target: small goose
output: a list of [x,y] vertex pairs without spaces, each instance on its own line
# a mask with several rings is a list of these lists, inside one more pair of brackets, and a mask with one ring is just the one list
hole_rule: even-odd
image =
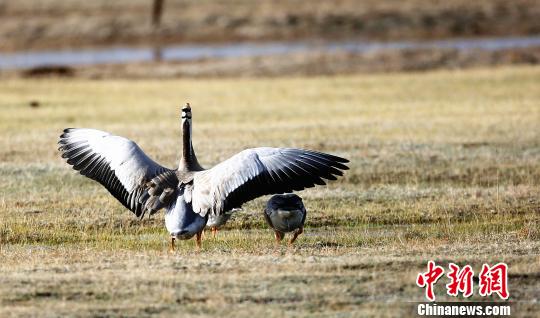
[[288,193],[290,194],[275,195],[269,200],[264,211],[265,218],[268,224],[274,231],[275,235],[276,245],[279,245],[286,233],[294,231],[293,236],[289,241],[289,245],[292,245],[299,235],[303,232],[303,228],[307,214],[307,212],[301,199],[297,194]]
[[207,223],[205,229],[210,229],[212,233],[213,238],[215,238],[219,229],[223,226],[225,225],[232,215],[232,214],[240,209],[235,208],[230,211],[228,211],[220,215],[215,215],[213,214],[209,215]]
[[151,215],[162,209],[166,210],[165,225],[171,236],[170,247],[173,251],[175,239],[187,240],[195,236],[197,249],[201,247],[201,235],[209,216],[218,216],[262,195],[297,191],[317,185],[326,185],[323,179],[336,180],[336,176],[342,176],[348,160],[340,157],[315,151],[290,148],[274,148],[266,147],[246,149],[209,169],[204,169],[198,162],[192,143],[192,115],[191,108],[188,103],[181,111],[181,157],[177,169],[170,169],[162,166],[150,159],[134,141],[95,129],[66,128],[58,141],[61,154],[73,168],[83,175],[100,183],[118,200],[138,217],[142,219],[145,214]]

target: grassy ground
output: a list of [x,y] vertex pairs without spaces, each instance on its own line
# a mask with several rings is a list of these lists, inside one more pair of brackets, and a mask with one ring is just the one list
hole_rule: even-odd
[[[522,316],[537,313],[540,290],[540,89],[540,68],[500,68],[502,69],[408,74],[284,79],[132,81],[110,80],[4,80],[0,88],[0,315],[87,316],[207,315],[244,316],[255,313],[267,316],[359,315],[396,316],[413,311],[412,301],[423,301],[424,291],[414,285],[416,276],[431,258],[446,267],[449,262],[471,263],[477,274],[482,263],[508,262],[510,268],[509,281],[513,313]],[[63,127],[95,127],[134,139],[152,158],[174,168],[179,151],[178,107],[188,100],[193,105],[195,147],[202,165],[210,166],[244,148],[261,145],[312,148],[350,158],[350,168],[345,177],[325,187],[301,192],[309,212],[306,231],[294,249],[274,250],[272,234],[261,218],[264,199],[250,202],[215,239],[206,239],[201,253],[194,253],[194,241],[180,242],[177,254],[167,254],[167,235],[161,215],[139,222],[101,187],[73,172],[59,157],[55,143]],[[435,287],[438,300],[453,300],[446,296],[442,281]],[[476,290],[472,300],[482,300]]]

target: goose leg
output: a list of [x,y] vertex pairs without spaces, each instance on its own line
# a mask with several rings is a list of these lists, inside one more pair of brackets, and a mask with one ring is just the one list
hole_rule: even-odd
[[217,235],[218,229],[217,227],[212,227],[211,229],[214,240],[215,239]]
[[284,238],[284,234],[276,230],[274,230],[275,238],[275,243],[276,247],[279,247],[280,245],[281,240]]
[[303,233],[303,227],[299,227],[301,228],[297,228],[299,229],[295,231],[293,236],[289,241],[289,246],[293,246],[292,245],[295,241],[299,235]]
[[201,231],[196,234],[196,251],[200,251],[201,249],[201,244],[202,232],[204,231]]
[[176,238],[173,236],[171,236],[170,244],[169,248],[169,252],[174,252],[175,250],[175,242]]

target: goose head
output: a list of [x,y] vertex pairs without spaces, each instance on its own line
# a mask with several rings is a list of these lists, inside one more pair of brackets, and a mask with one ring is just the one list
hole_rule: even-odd
[[183,135],[186,135],[191,136],[191,130],[192,118],[191,107],[189,103],[187,103],[181,110],[181,124]]
[[192,117],[191,108],[188,102],[185,107],[182,108],[181,113],[181,120],[182,142],[182,159],[189,159],[193,154],[192,142],[191,138],[192,134]]

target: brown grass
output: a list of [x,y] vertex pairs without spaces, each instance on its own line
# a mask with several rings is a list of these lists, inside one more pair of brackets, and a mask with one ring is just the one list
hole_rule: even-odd
[[[170,315],[205,316],[292,315],[403,316],[415,309],[409,302],[423,300],[423,290],[415,286],[416,275],[431,258],[446,267],[449,262],[470,263],[477,273],[482,263],[508,262],[510,269],[510,287],[513,315],[524,316],[536,312],[540,268],[539,197],[540,164],[539,92],[540,68],[522,68],[385,75],[274,79],[132,81],[118,80],[5,80],[0,88],[0,261],[0,316],[133,316]],[[187,101],[193,103],[195,146],[202,164],[209,167],[244,148],[263,145],[303,147],[334,153],[351,159],[350,168],[345,177],[325,187],[301,192],[309,212],[306,231],[294,249],[274,251],[272,235],[261,218],[264,198],[248,203],[215,239],[206,239],[201,253],[194,253],[194,241],[180,242],[177,254],[167,254],[167,235],[161,215],[139,222],[98,185],[72,172],[57,154],[56,140],[63,127],[95,127],[134,139],[152,158],[173,168],[178,154],[178,106]],[[441,282],[435,291],[439,300],[450,300]],[[486,300],[475,293],[472,300]]]

